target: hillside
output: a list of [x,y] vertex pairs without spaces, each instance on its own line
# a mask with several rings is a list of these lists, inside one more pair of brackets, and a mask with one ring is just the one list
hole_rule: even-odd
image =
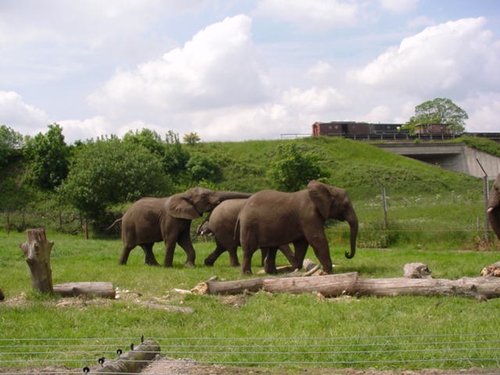
[[272,183],[267,175],[270,163],[276,156],[276,150],[279,144],[294,142],[303,150],[316,153],[320,166],[330,174],[328,183],[346,188],[352,196],[367,198],[380,192],[381,184],[395,194],[425,195],[454,191],[466,194],[472,190],[480,189],[480,181],[468,176],[451,172],[411,159],[383,151],[367,143],[339,138],[316,137],[293,140],[258,141],[207,143],[196,145],[192,151],[207,154],[216,159],[223,168],[224,179],[221,183],[221,188],[234,190],[255,191],[271,187]]

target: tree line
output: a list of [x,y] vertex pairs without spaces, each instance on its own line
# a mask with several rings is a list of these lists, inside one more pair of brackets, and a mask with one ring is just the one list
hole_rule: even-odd
[[[62,127],[55,123],[48,125],[47,131],[32,137],[23,136],[5,124],[0,126],[0,210],[7,215],[12,212],[29,211],[43,204],[51,209],[76,211],[93,226],[94,231],[100,232],[113,221],[112,208],[147,196],[167,196],[194,186],[216,188],[224,179],[224,168],[214,156],[199,149],[200,137],[195,133],[187,133],[181,143],[178,135],[170,130],[163,136],[149,129],[128,132],[121,138],[114,135],[83,141],[68,145],[65,141]],[[281,190],[294,191],[303,188],[309,180],[327,177],[327,173],[318,166],[315,153],[302,151],[297,144],[283,144],[278,147],[275,158],[269,166],[268,175],[274,187]]]

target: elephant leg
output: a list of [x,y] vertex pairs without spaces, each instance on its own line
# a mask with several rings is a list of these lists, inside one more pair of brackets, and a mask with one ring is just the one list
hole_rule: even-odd
[[329,252],[329,248],[327,239],[324,234],[320,235],[312,236],[309,238],[307,238],[308,243],[310,244],[313,249],[316,256],[322,266],[324,272],[331,274],[333,270],[332,261]]
[[153,252],[153,247],[154,243],[147,243],[149,244],[145,244],[141,245],[142,248],[145,254],[145,264],[153,266],[159,266],[159,264],[156,259]]
[[276,247],[272,247],[266,249],[267,256],[266,256],[264,264],[264,269],[266,273],[271,274],[275,274],[277,273],[276,264],[276,255],[278,248]]
[[494,208],[488,210],[488,217],[490,225],[499,240],[500,238],[500,210],[499,206]]
[[251,262],[253,254],[256,250],[255,248],[253,249],[244,249],[243,253],[242,266],[241,264],[242,273],[245,274],[252,274],[251,267]]
[[291,264],[294,266],[298,269],[301,269],[303,266],[303,264],[308,246],[309,245],[307,241],[303,240],[304,241],[298,241],[294,242],[295,252],[295,257],[294,255],[295,260],[295,264]]
[[178,242],[185,252],[187,257],[185,264],[185,266],[192,267],[196,266],[195,265],[195,252],[190,236],[190,232],[191,231],[187,230],[181,233],[178,239]]
[[164,262],[164,267],[172,267],[173,265],[173,260],[176,243],[175,239],[169,239],[172,237],[168,237],[170,238],[165,239],[165,249],[166,247]]
[[232,247],[227,250],[229,254],[230,262],[230,266],[232,267],[236,267],[240,266],[240,263],[237,254],[237,246],[233,247]]
[[268,254],[268,252],[269,248],[261,248],[261,267],[264,267],[265,265],[265,259],[267,258]]
[[298,268],[297,266],[297,262],[295,256],[295,255],[292,250],[291,250],[289,245],[281,245],[279,248],[279,249],[285,256],[289,262],[294,268]]
[[215,250],[206,257],[208,258],[205,258],[204,263],[207,266],[213,266],[213,265],[220,255],[224,252],[225,252],[225,249],[218,244],[217,243]]
[[119,262],[120,265],[124,265],[127,264],[128,258],[131,251],[135,246],[125,245],[123,248],[121,256]]

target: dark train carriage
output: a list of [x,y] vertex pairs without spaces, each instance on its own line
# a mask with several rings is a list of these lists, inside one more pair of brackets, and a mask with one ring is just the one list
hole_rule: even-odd
[[316,122],[312,125],[313,131],[313,136],[340,136],[344,135],[342,124],[343,123],[337,122],[330,122],[326,123]]

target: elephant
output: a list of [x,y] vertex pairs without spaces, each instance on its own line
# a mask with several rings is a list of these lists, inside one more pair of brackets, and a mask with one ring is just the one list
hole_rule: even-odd
[[[202,235],[213,234],[215,238],[216,248],[204,261],[205,265],[212,266],[221,254],[228,250],[230,259],[230,265],[235,267],[240,266],[237,254],[237,249],[240,244],[238,235],[234,233],[238,216],[240,211],[247,201],[246,199],[231,199],[223,202],[213,209],[206,221],[201,224],[198,228],[197,233]],[[297,267],[294,254],[288,245],[283,245],[279,247],[292,266]],[[262,255],[263,263],[266,256],[264,249]]]
[[489,222],[498,239],[500,239],[500,174],[498,174],[491,189],[487,207],[487,214]]
[[241,210],[238,219],[238,225],[240,233],[240,240],[243,250],[242,273],[251,274],[251,262],[252,256],[256,249],[260,247],[268,248],[268,255],[265,261],[265,272],[270,273],[276,273],[275,261],[276,247],[284,243],[295,243],[295,255],[297,264],[302,265],[308,243],[312,247],[325,272],[332,273],[332,264],[328,242],[324,229],[324,224],[327,219],[334,219],[348,222],[350,229],[350,252],[345,253],[346,259],[354,257],[356,250],[356,241],[358,230],[358,219],[347,193],[344,189],[312,180],[308,184],[306,189],[295,192],[289,193],[272,190],[263,190],[252,195]]
[[164,262],[165,267],[172,267],[175,246],[177,242],[187,254],[186,266],[195,266],[195,251],[192,244],[190,233],[191,221],[216,207],[221,202],[229,199],[248,198],[251,194],[245,193],[222,191],[214,191],[199,187],[194,187],[185,192],[176,194],[169,197],[158,198],[146,197],[135,202],[125,213],[121,218],[122,224],[121,233],[123,248],[119,263],[123,265],[126,264],[131,250],[139,244],[145,253],[145,263],[149,265],[159,265],[153,253],[153,246],[155,242],[164,241],[166,248]]

